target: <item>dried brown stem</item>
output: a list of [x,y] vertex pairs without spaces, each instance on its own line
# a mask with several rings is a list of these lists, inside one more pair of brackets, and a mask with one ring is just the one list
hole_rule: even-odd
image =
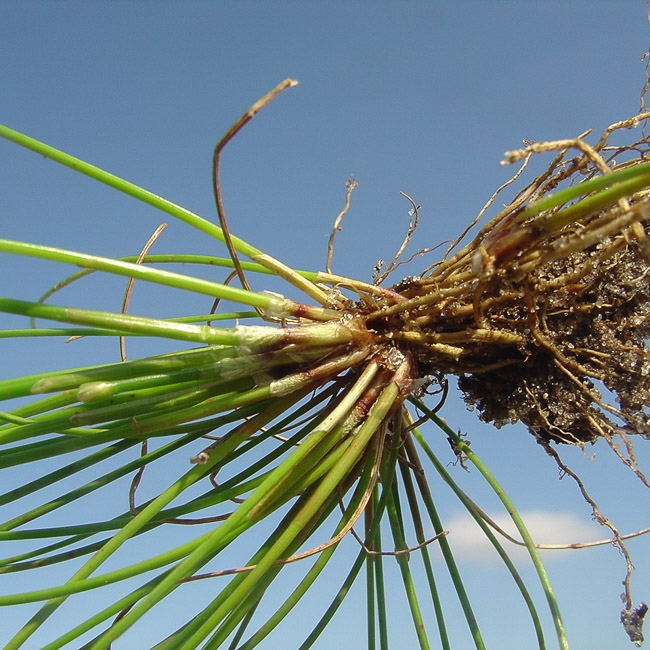
[[[297,85],[298,82],[292,79],[285,79],[255,103],[237,119],[215,146],[213,154],[212,170],[213,190],[217,212],[225,243],[237,274],[243,288],[249,290],[249,286],[238,258],[227,223],[223,206],[219,176],[219,168],[221,152],[228,143],[239,131],[260,110],[285,89]],[[262,315],[259,309],[256,310]]]
[[335,220],[329,237],[327,249],[326,269],[328,274],[332,274],[331,267],[331,262],[333,254],[333,245],[335,234],[342,229],[340,223],[350,207],[350,197],[352,192],[358,185],[357,181],[351,175],[346,182],[346,193],[344,207],[338,215]]

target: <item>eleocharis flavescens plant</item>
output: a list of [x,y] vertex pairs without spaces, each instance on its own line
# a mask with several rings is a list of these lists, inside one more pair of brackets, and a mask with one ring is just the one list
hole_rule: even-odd
[[[418,447],[483,529],[517,583],[531,616],[531,630],[539,648],[547,647],[533,600],[484,515],[461,490],[417,430],[426,420],[437,424],[457,453],[474,464],[511,513],[543,586],[560,648],[569,648],[559,609],[534,543],[508,497],[474,453],[423,401],[433,390],[445,395],[447,374],[457,375],[468,402],[476,403],[483,418],[498,423],[521,420],[552,455],[558,443],[584,445],[602,436],[645,483],[631,456],[622,454],[612,440],[634,433],[650,436],[650,356],[645,342],[650,332],[648,273],[650,266],[650,176],[647,139],[616,149],[606,145],[610,134],[648,120],[649,112],[613,126],[594,148],[578,139],[530,145],[508,155],[508,161],[529,160],[534,153],[558,152],[549,169],[530,183],[464,247],[456,242],[438,263],[386,289],[384,273],[371,283],[317,271],[296,271],[230,233],[221,199],[219,164],[222,149],[257,112],[294,81],[285,80],[245,112],[215,147],[212,173],[219,226],[127,181],[3,126],[1,136],[153,206],[225,244],[225,257],[141,255],[137,258],[112,259],[30,243],[0,240],[0,253],[56,261],[84,268],[54,287],[58,289],[95,270],[241,304],[241,311],[164,319],[133,315],[113,312],[51,304],[55,289],[36,300],[0,299],[0,311],[60,323],[58,327],[13,329],[0,332],[3,337],[60,336],[144,336],[196,344],[192,349],[114,363],[47,372],[0,382],[1,399],[33,398],[0,413],[0,467],[25,467],[25,481],[0,495],[0,504],[41,501],[0,524],[0,540],[45,540],[0,562],[1,572],[30,571],[71,560],[75,567],[65,583],[0,597],[0,607],[42,602],[34,615],[18,624],[5,649],[31,648],[33,637],[68,598],[139,576],[140,582],[99,612],[85,612],[42,648],[73,647],[81,637],[89,650],[107,649],[175,590],[190,591],[197,579],[213,577],[214,597],[191,609],[179,629],[141,645],[165,650],[255,647],[287,616],[325,568],[342,539],[360,522],[359,551],[341,590],[301,648],[310,648],[364,566],[368,590],[368,647],[388,648],[382,563],[387,561],[381,521],[389,522],[391,555],[397,560],[419,647],[452,647],[427,547],[438,544],[477,649],[486,647],[430,490]],[[134,476],[129,510],[99,522],[75,521],[64,527],[38,527],[38,519],[127,476]],[[192,540],[133,563],[124,549],[139,535],[159,536],[177,524],[203,525]],[[267,620],[258,622],[254,613],[286,564],[309,563],[299,583]],[[154,496],[137,506],[134,497],[141,472],[172,455],[183,459]],[[225,551],[270,520],[273,528],[256,552],[235,570],[215,569]],[[230,267],[242,288],[160,269],[152,265],[178,261]],[[59,488],[61,480],[139,446],[140,454],[74,489]],[[303,301],[251,290],[246,274],[273,275],[304,294]],[[436,621],[425,620],[408,553],[420,552]],[[624,621],[632,640],[639,640],[643,615],[633,607],[627,575]],[[606,403],[593,385],[596,381],[618,396],[618,407]],[[46,459],[57,465],[43,475],[29,474],[32,463]],[[218,328],[219,318],[251,323]],[[607,521],[621,550],[626,548],[617,530]]]

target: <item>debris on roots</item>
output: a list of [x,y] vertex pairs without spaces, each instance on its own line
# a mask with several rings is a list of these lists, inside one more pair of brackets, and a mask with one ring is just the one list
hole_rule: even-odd
[[650,173],[649,143],[645,137],[629,146],[608,146],[608,137],[617,130],[634,128],[650,117],[649,112],[610,126],[593,148],[583,138],[527,145],[524,149],[507,153],[505,164],[524,160],[516,178],[534,153],[557,152],[550,166],[482,229],[472,242],[428,269],[422,276],[407,279],[391,288],[400,298],[392,305],[380,307],[366,317],[367,326],[380,338],[412,350],[422,376],[442,371],[457,375],[468,406],[476,407],[481,418],[497,426],[522,421],[542,444],[551,441],[581,445],[603,437],[633,433],[650,438],[650,354],[647,344],[650,333]]

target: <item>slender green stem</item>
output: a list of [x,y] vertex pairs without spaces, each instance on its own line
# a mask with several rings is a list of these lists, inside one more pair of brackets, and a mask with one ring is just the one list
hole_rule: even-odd
[[229,650],[237,650],[240,641],[245,631],[250,624],[250,623],[261,600],[260,598],[248,611],[241,622],[240,626],[238,628],[236,633],[233,637],[228,649]]
[[[445,535],[442,524],[427,484],[420,475],[416,474],[416,480],[426,508],[428,512],[436,534],[440,536],[439,543],[441,551],[458,597],[475,645],[478,650],[485,650],[485,645],[460,574],[449,543]],[[414,398],[408,397],[409,401],[418,405],[419,401],[413,402]]]
[[616,185],[628,180],[639,181],[640,185],[632,184],[632,190],[623,185],[618,188],[613,188],[613,192],[609,196],[614,197],[612,201],[625,195],[632,191],[636,191],[650,184],[650,162],[631,166],[608,174],[604,174],[582,182],[567,188],[548,194],[526,207],[522,212],[518,214],[516,220],[520,222],[532,217],[543,211],[563,204],[579,196]]
[[[115,455],[137,443],[135,440],[126,440],[119,442],[88,455],[52,472],[38,477],[20,486],[11,489],[0,495],[0,506],[22,498],[39,490],[49,486],[84,469]],[[11,526],[6,522],[0,525],[0,530],[8,530]]]
[[[33,569],[56,564],[62,561],[67,561],[71,559],[94,551],[101,547],[105,540],[101,540],[97,542],[81,547],[77,546],[73,551],[67,550],[58,555],[49,555],[63,548],[66,548],[78,543],[89,537],[89,535],[75,535],[53,544],[49,544],[44,547],[39,548],[0,560],[0,573],[10,573]],[[38,558],[34,561],[28,561],[33,558]]]
[[194,368],[216,364],[221,361],[238,357],[240,353],[237,349],[217,346],[210,346],[169,355],[163,355],[104,365],[57,372],[50,375],[42,376],[38,375],[32,376],[30,393],[44,393],[76,388],[87,383],[102,381],[103,382],[117,381],[184,371]]
[[[386,587],[384,577],[384,572],[383,557],[380,555],[376,555],[373,561],[376,586],[377,602],[377,615],[380,646],[380,650],[388,650],[388,621],[386,597]],[[381,525],[376,525],[375,529],[374,544],[373,548],[377,553],[381,553],[382,548]],[[381,522],[381,511],[379,502],[376,493],[374,497],[373,518],[373,522],[376,520]]]
[[[233,357],[238,355],[238,351],[217,346],[207,346],[190,350],[183,350],[173,353],[142,358],[130,361],[54,371],[0,381],[0,399],[4,400],[37,393],[74,388],[85,382],[97,380],[114,380],[149,374],[168,372],[192,366],[209,364],[228,356]],[[15,409],[14,413],[23,415],[36,413],[29,404]],[[43,405],[43,410],[55,409],[57,404],[50,405],[46,402],[37,402]]]
[[399,390],[395,383],[390,383],[383,391],[371,409],[364,423],[354,437],[348,453],[315,488],[309,499],[307,499],[300,511],[287,525],[279,529],[279,534],[270,548],[252,571],[246,575],[223,603],[201,627],[196,633],[196,639],[203,639],[228,612],[241,600],[248,597],[248,593],[282,555],[332,494],[336,492],[336,487],[357,460],[398,396]]
[[[306,650],[312,646],[333,617],[347,595],[358,574],[366,561],[367,553],[363,548],[358,555],[342,585],[332,602],[298,650]],[[383,487],[381,496],[374,511],[374,517],[366,536],[366,544],[377,537],[383,514],[385,510],[388,497],[388,491],[394,477],[397,455],[401,440],[399,436],[392,436],[390,454],[382,458],[381,481]]]
[[[424,626],[424,622],[421,614],[409,565],[409,557],[403,553],[397,553],[395,557],[399,566],[419,646],[423,650],[429,650],[430,647]],[[407,548],[404,538],[402,524],[397,505],[398,500],[397,484],[395,480],[388,496],[387,511],[396,551],[400,551]]]
[[[366,614],[367,636],[367,650],[375,650],[375,634],[377,614],[376,613],[375,590],[374,557],[369,554],[366,560]],[[374,546],[368,547],[372,550]]]
[[[441,645],[442,650],[450,650],[450,646],[442,607],[427,546],[423,546],[420,551],[426,574],[438,626]],[[425,544],[424,530],[410,468],[404,462],[400,467],[402,479],[407,497],[418,544]],[[417,456],[414,457],[414,445],[410,435],[405,441],[405,448],[407,452],[409,461],[416,471],[420,470],[421,466],[418,462]],[[407,419],[409,426],[413,422]],[[426,482],[423,475],[421,481]]]
[[[0,440],[4,443],[12,442],[50,433],[86,436],[94,434],[92,429],[79,428],[78,424],[83,426],[138,416],[150,419],[164,412],[172,412],[177,419],[179,414],[196,404],[210,403],[213,408],[218,400],[227,405],[232,400],[236,400],[241,404],[242,397],[250,393],[245,392],[251,385],[251,379],[245,378],[226,383],[191,382],[178,384],[156,386],[114,396],[96,403],[78,404],[34,417],[28,422],[23,424],[3,427],[0,431]],[[137,424],[139,420],[127,421],[131,425]],[[259,395],[255,394],[253,399],[247,401],[255,401]]]
[[[242,646],[237,650],[250,650],[265,638],[293,608],[306,592],[322,571],[338,546],[338,543],[330,546],[322,551],[312,567],[286,601],[277,609],[269,620]],[[348,523],[365,495],[369,485],[374,461],[373,457],[369,456],[354,494],[334,532],[335,537]]]
[[[58,336],[67,338],[74,337],[101,336],[124,336],[123,332],[108,329],[75,327],[77,328],[37,328],[0,330],[0,338],[29,338]],[[172,323],[189,323],[228,320],[236,320],[259,317],[257,312],[247,311],[213,314],[204,314],[193,316],[170,318],[161,320]],[[130,336],[144,336],[144,334],[131,333]]]
[[[91,630],[108,619],[117,615],[125,609],[131,606],[149,592],[167,573],[163,573],[112,604],[106,608],[98,612],[88,619],[66,632],[60,637],[44,646],[39,650],[58,650],[70,643],[83,634]],[[85,646],[79,650],[85,650]]]
[[[544,650],[546,646],[540,621],[533,601],[518,571],[504,549],[472,503],[465,494],[453,480],[443,465],[430,448],[418,430],[414,428],[413,435],[423,449],[442,478],[452,489],[474,519],[495,549],[508,569],[526,604],[533,622],[540,650]],[[408,450],[409,460],[417,467],[421,467],[414,445],[410,442]],[[434,597],[434,604],[438,601]],[[444,620],[440,624],[444,626]]]
[[[250,465],[243,471],[204,495],[191,500],[183,505],[162,510],[151,522],[160,522],[185,515],[226,501],[256,488],[267,477],[263,475],[249,481],[245,480],[265,467],[273,460],[293,447],[310,429],[309,425],[301,430],[258,462]],[[133,518],[130,512],[102,524],[75,525],[65,528],[13,532],[14,539],[26,539],[45,536],[73,535],[69,540],[45,547],[41,552],[48,553],[63,545],[75,543],[79,539],[83,539],[89,535],[104,530],[116,530]],[[322,393],[267,430],[265,434],[257,436],[238,449],[231,450],[227,456],[228,462],[233,460],[286,426],[317,403],[328,397],[328,390]],[[104,542],[98,542],[82,548],[67,552],[58,557],[58,562],[99,549]],[[31,568],[28,562],[23,566],[14,564],[4,569],[12,571]],[[57,556],[52,556],[39,560],[39,564],[49,564],[57,561]],[[233,413],[218,419],[222,424],[237,418]],[[196,429],[188,434],[193,439],[205,433],[202,429]],[[40,555],[37,550],[24,556],[32,557]],[[6,562],[16,562],[22,558],[9,558]],[[239,416],[243,418],[246,414],[244,409],[239,411]],[[212,470],[216,470],[221,465],[215,464]],[[85,535],[74,534],[85,530]],[[151,526],[142,529],[149,530]],[[4,535],[0,531],[0,538]]]
[[[144,526],[167,504],[191,485],[204,476],[207,471],[226,453],[229,447],[235,446],[255,430],[284,411],[288,405],[287,401],[278,400],[273,406],[266,410],[263,416],[259,415],[245,423],[239,431],[239,437],[233,436],[219,448],[219,452],[208,458],[206,464],[193,467],[145,507],[132,519],[71,577],[68,583],[74,583],[85,579],[126,541],[134,535]],[[60,605],[64,600],[63,596],[48,601],[9,642],[4,650],[17,650],[33,633]],[[185,577],[190,574],[181,570],[181,576],[178,575],[178,565],[163,581],[153,589],[153,593],[159,589],[161,584],[165,585],[165,593],[177,586],[179,577]],[[241,518],[228,527],[228,533],[239,526]],[[303,394],[299,393],[291,398],[298,401]],[[133,612],[140,609],[136,606],[118,625]],[[180,566],[184,567],[185,562],[181,562]],[[196,550],[190,556],[195,556]],[[198,548],[205,547],[205,543]],[[171,588],[167,586],[171,581]],[[146,605],[145,611],[150,608]]]
[[[269,405],[272,400],[262,400],[258,402],[252,401],[246,406],[240,404],[237,411],[216,417],[208,418],[210,411],[217,412],[222,403],[215,406],[214,402],[210,403],[210,408],[200,405],[200,410],[195,407],[182,410],[186,413],[175,414],[180,420],[180,424],[170,423],[171,418],[166,416],[160,419],[152,426],[151,421],[141,418],[136,426],[129,418],[128,423],[114,422],[99,430],[87,429],[79,429],[89,435],[76,437],[68,436],[48,439],[11,448],[2,452],[2,467],[4,468],[62,455],[121,439],[126,437],[141,440],[145,432],[150,437],[176,436],[188,433],[196,432],[200,435],[204,435],[225,424],[238,420],[242,417],[255,415]],[[209,419],[192,422],[192,415],[198,413],[197,417]]]
[[[366,537],[366,546],[376,554],[367,556],[367,562],[374,577],[377,613],[376,618],[379,635],[380,650],[388,650],[387,610],[386,605],[383,565],[381,530],[381,525],[372,525],[377,521],[381,522],[381,514],[378,490],[376,487],[373,492],[372,503]],[[374,633],[375,620],[368,621],[368,626],[372,626]],[[387,492],[383,501],[387,502]],[[369,536],[374,529],[374,537]]]
[[90,269],[108,272],[132,278],[151,282],[257,307],[279,309],[280,305],[274,306],[279,300],[268,295],[257,293],[202,279],[129,262],[35,244],[0,239],[0,252],[9,253],[46,259],[75,265]]
[[[236,345],[240,342],[235,330],[221,330],[208,327],[177,323],[161,320],[114,313],[48,305],[5,298],[0,298],[0,311],[33,317],[97,327],[114,329],[123,335],[132,334],[175,339],[209,344],[213,343]],[[267,328],[278,332],[277,328]]]
[[0,595],[0,607],[39,601],[68,596],[90,590],[127,579],[164,566],[185,557],[204,541],[209,533],[205,533],[188,542],[171,550],[146,559],[141,562],[77,582],[32,591],[13,595]]
[[[195,650],[210,630],[205,631],[206,623],[231,595],[241,583],[244,577],[241,573],[221,590],[217,597],[176,634],[163,645],[159,650]],[[203,646],[204,650],[210,650],[219,646],[245,616],[252,604],[257,603],[283,566],[279,563],[270,568],[254,585],[248,598],[236,602],[212,636]],[[293,541],[287,553],[292,554],[307,538],[310,531],[318,527],[322,521],[336,506],[337,501],[334,496],[322,511],[320,522],[316,522],[313,527],[305,528]],[[292,522],[305,501],[313,491],[313,489],[300,497],[280,523],[277,529],[281,530]],[[271,534],[249,561],[246,566],[255,566],[264,556],[273,544],[275,535]]]
[[472,450],[451,428],[434,413],[429,410],[417,398],[408,398],[440,428],[445,432],[459,449],[477,468],[495,492],[511,517],[528,550],[543,588],[554,623],[559,645],[562,650],[568,650],[569,646],[560,612],[547,574],[531,536],[522,519],[509,498],[496,480]]
[[[72,502],[147,464],[159,459],[188,444],[199,436],[195,434],[181,437],[163,446],[122,465],[115,469],[103,474],[94,480],[29,511],[25,512],[11,520],[0,524],[0,530],[5,531],[32,521],[56,509]],[[106,457],[118,453],[138,442],[126,440],[116,444],[105,450],[101,450],[78,462],[74,470],[78,471],[92,464],[98,463]],[[21,496],[35,489],[40,489],[55,481],[68,476],[74,471],[72,467],[68,466],[50,476],[47,480],[35,481],[36,485],[30,491],[22,490]]]
[[543,232],[548,233],[556,231],[568,224],[604,209],[624,197],[628,197],[650,185],[650,172],[646,174],[620,182],[610,188],[589,196],[574,204],[547,217],[543,223]]
[[[121,178],[34,139],[0,124],[0,136],[40,155],[46,157],[135,198],[187,223],[212,237],[224,242],[223,232],[218,226],[159,196]],[[231,237],[236,249],[244,255],[250,256],[262,252],[235,237]]]
[[353,386],[346,392],[344,397],[324,419],[315,430],[283,463],[279,468],[270,475],[258,502],[251,510],[250,516],[254,516],[256,511],[262,510],[265,506],[282,487],[292,481],[291,475],[302,464],[304,460],[311,452],[327,435],[333,429],[346,417],[356,402],[367,388],[378,370],[378,365],[374,363],[369,363]]
[[[0,330],[0,338],[26,338],[49,337],[59,336],[68,338],[72,337],[103,336],[123,336],[123,333],[116,330],[93,328],[46,328],[16,329]],[[130,334],[133,336],[140,336],[137,334]]]

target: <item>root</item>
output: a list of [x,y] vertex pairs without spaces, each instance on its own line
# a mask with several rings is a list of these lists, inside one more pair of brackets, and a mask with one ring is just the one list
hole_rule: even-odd
[[[358,303],[365,325],[378,341],[409,348],[416,357],[421,377],[439,371],[457,375],[467,403],[477,408],[483,420],[499,425],[522,421],[539,440],[581,445],[618,434],[650,437],[650,352],[647,346],[650,330],[649,239],[650,227],[650,165],[643,165],[635,178],[634,168],[650,159],[650,144],[646,138],[618,147],[607,144],[611,135],[646,123],[650,111],[609,126],[593,147],[585,142],[588,131],[573,139],[534,143],[506,154],[506,164],[546,152],[558,152],[547,170],[532,181],[463,248],[426,269],[420,277],[408,278],[391,288],[403,299],[389,304],[378,298],[372,308]],[[603,396],[616,395],[616,407]]]

